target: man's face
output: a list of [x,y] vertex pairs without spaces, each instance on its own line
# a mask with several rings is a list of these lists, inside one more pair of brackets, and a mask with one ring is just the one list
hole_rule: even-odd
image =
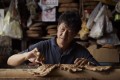
[[59,44],[64,46],[69,45],[69,44],[73,39],[76,34],[75,32],[68,28],[65,24],[66,23],[61,23],[58,27],[57,35],[57,39]]

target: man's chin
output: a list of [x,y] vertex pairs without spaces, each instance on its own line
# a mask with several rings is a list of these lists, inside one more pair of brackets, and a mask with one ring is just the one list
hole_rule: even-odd
[[68,41],[60,38],[59,41],[60,44],[64,46],[64,44],[65,46],[67,42]]
[[62,41],[60,44],[64,46],[68,43],[66,41]]

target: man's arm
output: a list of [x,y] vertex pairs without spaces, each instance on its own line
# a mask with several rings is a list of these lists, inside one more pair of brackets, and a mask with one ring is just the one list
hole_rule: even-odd
[[[28,60],[32,62],[36,62],[38,63],[41,62],[39,61],[43,59],[40,59],[39,60],[40,54],[37,49],[36,47],[35,49],[34,49],[31,51],[20,54],[16,54],[11,56],[11,57],[8,58],[7,64],[11,66],[17,66],[21,64],[25,61]],[[43,58],[43,57],[42,56],[42,58]]]
[[12,55],[12,56],[8,58],[7,64],[11,66],[17,66],[21,64],[25,61],[28,60],[26,56],[27,53],[22,53],[24,54],[18,54]]

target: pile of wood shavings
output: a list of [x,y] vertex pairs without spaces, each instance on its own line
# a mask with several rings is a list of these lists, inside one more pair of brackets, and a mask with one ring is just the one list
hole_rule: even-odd
[[84,69],[90,70],[93,71],[106,71],[111,69],[111,66],[98,66],[86,65],[83,67],[84,66],[81,67],[77,66],[74,64],[43,64],[36,69],[31,71],[30,73],[35,76],[42,76],[40,77],[46,76],[51,73],[51,71],[55,70],[53,69],[65,70],[63,71],[74,72],[79,72],[83,70]]

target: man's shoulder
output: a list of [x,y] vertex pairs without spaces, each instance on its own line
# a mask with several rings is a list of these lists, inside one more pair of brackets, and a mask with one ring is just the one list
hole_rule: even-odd
[[79,43],[75,42],[75,46],[77,46],[79,48],[84,48],[84,46]]
[[75,42],[75,45],[77,49],[82,50],[87,50],[82,44]]
[[50,45],[55,44],[55,37],[53,37],[50,39],[40,41],[34,45]]
[[46,44],[50,44],[51,43],[51,39],[47,39],[49,40],[44,40],[40,41],[37,43],[35,44],[39,45]]

